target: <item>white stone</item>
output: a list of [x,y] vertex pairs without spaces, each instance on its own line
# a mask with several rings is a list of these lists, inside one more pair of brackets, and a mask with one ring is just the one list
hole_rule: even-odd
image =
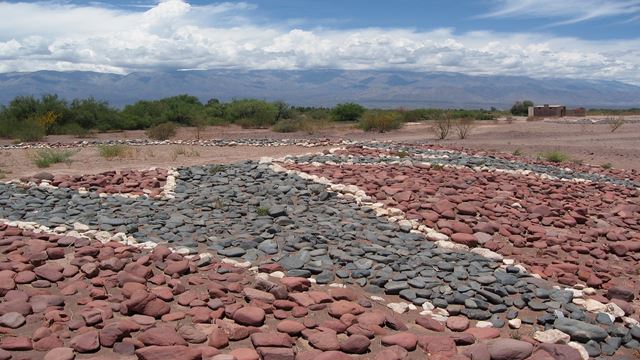
[[431,232],[427,232],[426,236],[425,236],[428,240],[436,242],[441,241],[448,241],[449,239],[450,238],[446,235],[435,231],[429,231]]
[[491,322],[487,321],[477,321],[475,327],[480,328],[492,328],[493,326],[493,324]]
[[579,352],[582,359],[583,360],[589,360],[589,355],[585,348],[579,343],[575,342],[570,342],[566,345],[568,345],[575,349]]
[[484,248],[474,248],[469,251],[472,253],[477,254],[484,257],[488,259],[500,261],[500,260],[504,260],[502,255],[488,249]]
[[513,329],[518,329],[520,328],[522,323],[521,319],[517,318],[515,318],[508,321],[509,327]]
[[592,299],[586,299],[584,305],[584,306],[587,311],[594,312],[604,312],[606,308],[606,306],[602,303],[596,300]]
[[59,233],[63,233],[67,231],[67,227],[63,225],[59,226],[58,226],[53,229],[54,232]]
[[637,320],[630,317],[622,317],[622,321],[626,324],[625,325],[631,326],[638,325],[640,324]]
[[585,295],[594,295],[596,294],[596,290],[594,288],[590,287],[587,287],[582,290]]
[[586,302],[586,300],[582,298],[575,298],[571,300],[575,305],[584,306],[584,305]]
[[570,340],[570,335],[567,334],[559,330],[555,329],[551,329],[544,331],[537,331],[533,334],[533,338],[538,341],[542,343],[561,344],[567,344]]
[[413,228],[413,224],[408,220],[400,220],[398,223],[399,226],[402,231],[408,232]]
[[345,284],[337,283],[332,283],[328,285],[330,286],[329,287],[346,288],[346,285]]
[[94,234],[94,238],[102,243],[106,243],[111,239],[111,235],[109,232],[103,231],[99,231]]
[[384,298],[376,296],[371,296],[370,299],[374,301],[380,302],[384,302],[385,300]]
[[603,311],[613,317],[612,321],[615,321],[615,318],[622,317],[626,314],[625,313],[617,304],[613,303],[609,303],[605,305],[605,311]]
[[437,246],[444,249],[456,251],[467,251],[470,249],[467,245],[455,243],[450,241],[436,241],[436,246]]
[[402,314],[408,311],[409,307],[407,303],[401,302],[399,303],[390,303],[386,305],[395,312],[401,314]]
[[505,259],[507,258],[503,259],[503,263],[506,265],[512,265],[516,262],[515,261],[514,259]]
[[235,267],[247,269],[251,267],[251,263],[247,261],[243,262],[240,262],[236,260],[228,258],[223,258],[222,261],[224,263],[229,264]]
[[435,307],[431,302],[427,301],[426,301],[421,305],[423,309],[429,311],[435,309]]
[[285,277],[285,276],[284,272],[280,271],[275,271],[269,274],[269,276],[276,278],[281,278]]

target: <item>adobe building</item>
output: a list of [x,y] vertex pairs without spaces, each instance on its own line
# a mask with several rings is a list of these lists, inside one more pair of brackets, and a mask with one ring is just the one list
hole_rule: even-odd
[[576,116],[586,116],[586,110],[583,108],[569,109],[568,111],[565,106],[561,105],[555,105],[543,104],[545,105],[530,106],[528,109],[528,117],[553,117]]

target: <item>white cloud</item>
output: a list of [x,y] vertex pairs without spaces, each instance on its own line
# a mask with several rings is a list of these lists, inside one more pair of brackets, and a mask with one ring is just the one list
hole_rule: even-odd
[[531,33],[500,33],[479,31],[457,34],[451,29],[444,28],[427,31],[371,28],[355,29],[298,29],[287,23],[268,23],[252,21],[252,5],[244,3],[223,3],[201,6],[191,5],[181,0],[165,0],[144,11],[134,10],[125,11],[96,5],[78,6],[65,3],[0,3],[0,72],[43,70],[86,70],[121,73],[142,70],[236,68],[265,69],[341,68],[346,69],[401,69],[423,71],[451,71],[472,74],[493,74],[611,79],[640,84],[640,39],[593,41]]
[[496,4],[494,11],[480,17],[521,17],[550,18],[565,19],[551,24],[550,26],[566,25],[594,19],[614,16],[626,18],[626,20],[631,21],[638,20],[640,13],[640,0],[529,0],[495,0]]

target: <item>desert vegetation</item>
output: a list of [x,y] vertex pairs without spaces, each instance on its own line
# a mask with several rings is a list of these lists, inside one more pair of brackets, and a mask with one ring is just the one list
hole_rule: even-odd
[[493,108],[488,110],[448,109],[368,109],[354,102],[341,103],[333,107],[296,107],[281,101],[270,102],[258,99],[234,99],[226,103],[214,98],[204,103],[194,96],[185,94],[156,100],[141,100],[120,109],[112,106],[107,102],[92,98],[67,100],[52,93],[38,98],[33,96],[18,96],[6,105],[0,105],[0,137],[14,139],[20,142],[42,141],[47,135],[58,134],[72,135],[80,138],[91,137],[94,133],[127,130],[146,130],[149,137],[158,140],[170,139],[178,126],[191,126],[195,128],[194,137],[199,140],[203,128],[212,125],[237,124],[245,128],[270,128],[278,132],[292,132],[301,131],[311,134],[328,127],[333,122],[350,122],[367,131],[384,132],[399,128],[406,122],[433,121],[444,118],[478,120],[494,120],[505,113]]
[[47,168],[53,164],[60,163],[71,163],[71,158],[76,152],[72,150],[43,149],[36,151],[33,155],[33,163],[39,168]]

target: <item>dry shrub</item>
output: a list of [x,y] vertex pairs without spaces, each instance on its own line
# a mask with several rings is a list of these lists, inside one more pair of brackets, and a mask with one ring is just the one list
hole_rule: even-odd
[[506,121],[508,124],[512,124],[514,121],[514,117],[511,115],[507,115],[506,117]]
[[625,122],[624,117],[620,116],[619,116],[615,118],[614,117],[610,117],[606,119],[612,133],[614,132],[622,126]]
[[475,125],[474,119],[470,119],[466,118],[468,119],[460,119],[455,122],[455,128],[459,139],[466,139]]
[[168,122],[160,124],[155,126],[148,128],[145,133],[150,139],[157,140],[167,140],[175,136],[177,130],[175,124]]
[[451,130],[452,124],[452,120],[448,117],[442,117],[435,120],[432,129],[435,134],[437,139],[442,140],[447,139],[448,136]]
[[359,122],[358,127],[368,132],[372,131],[376,131],[381,133],[401,128],[403,124],[401,117],[397,112],[387,111],[368,111]]

